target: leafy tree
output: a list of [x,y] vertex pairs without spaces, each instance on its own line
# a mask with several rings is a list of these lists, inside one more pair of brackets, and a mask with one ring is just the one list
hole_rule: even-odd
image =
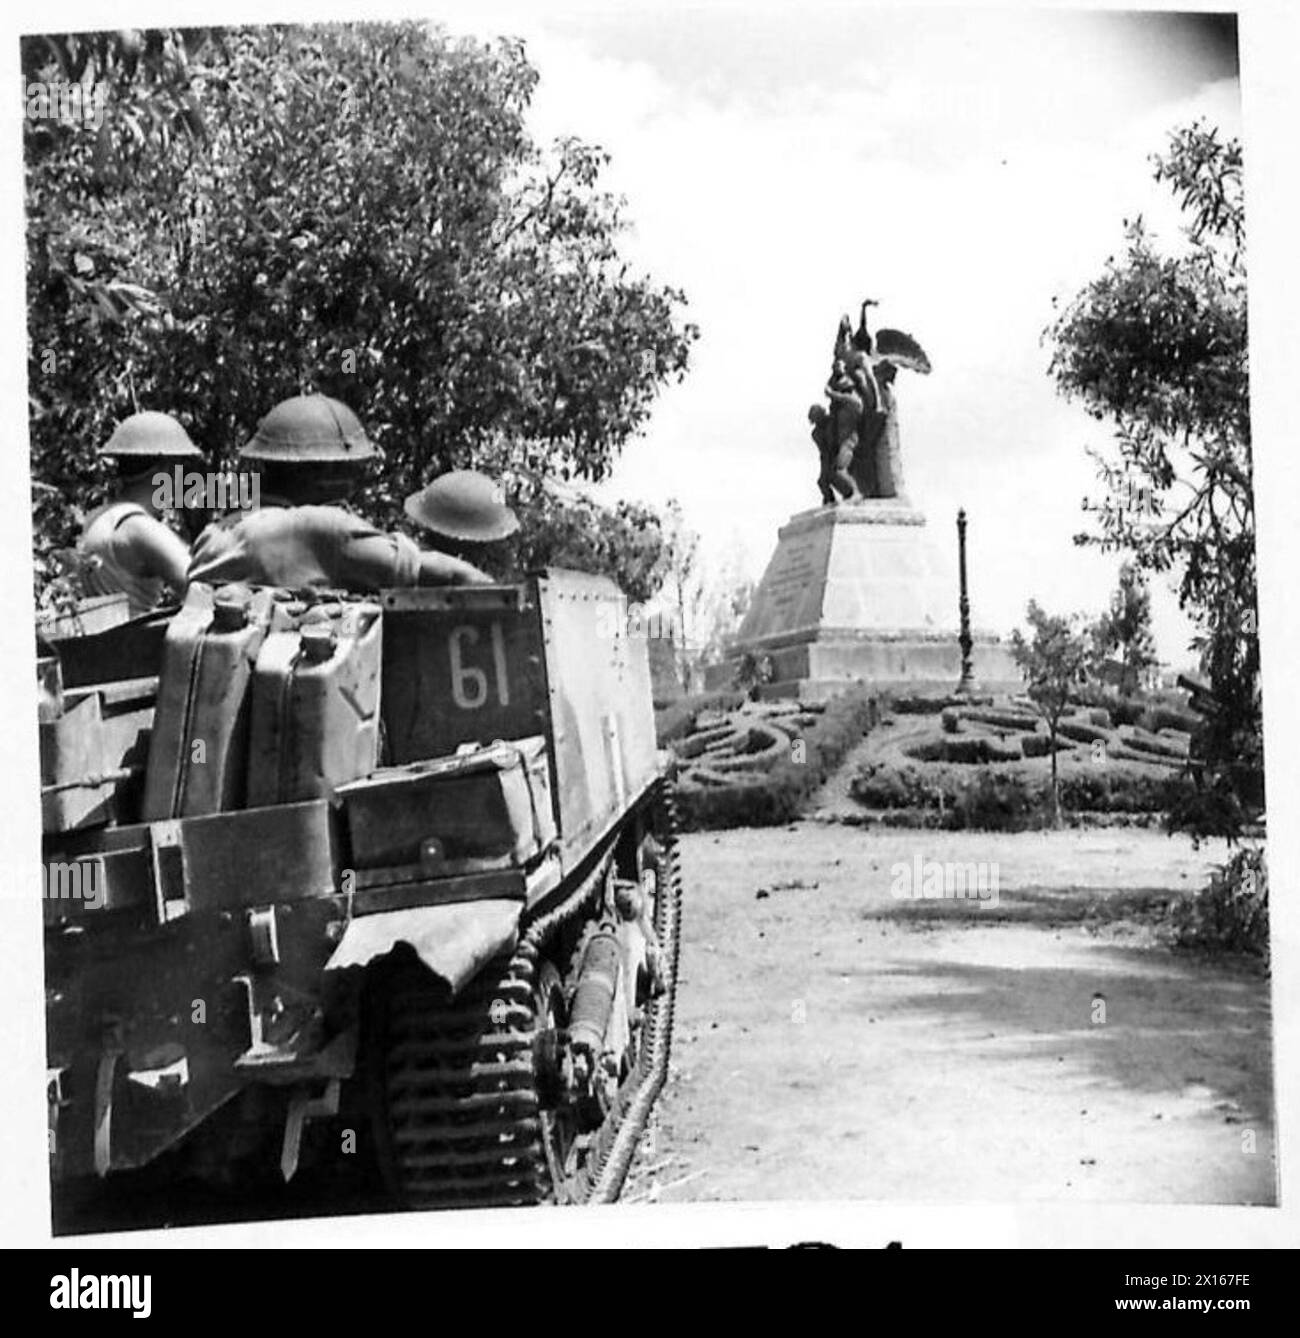
[[531,494],[516,494],[512,500],[525,519],[516,538],[485,553],[481,559],[500,574],[526,572],[550,565],[606,574],[618,584],[632,603],[647,604],[662,587],[669,566],[661,518],[652,508],[625,500],[608,507],[581,496],[540,487]]
[[[1075,541],[1129,552],[1140,571],[1176,573],[1181,604],[1197,624],[1196,647],[1219,709],[1193,749],[1195,774],[1205,793],[1233,797],[1233,811],[1209,826],[1231,831],[1263,801],[1254,496],[1248,395],[1247,310],[1241,145],[1202,123],[1175,131],[1164,154],[1154,158],[1156,179],[1169,185],[1188,219],[1183,247],[1174,254],[1161,254],[1140,219],[1126,224],[1126,250],[1064,308],[1047,332],[1057,387],[1115,429],[1116,457],[1093,452],[1106,495],[1098,502],[1084,501],[1098,528]],[[1204,806],[1198,818],[1174,815],[1175,823],[1206,831]]]
[[1032,599],[1025,614],[1032,634],[1027,640],[1018,628],[1012,632],[1012,654],[1026,681],[1026,691],[1046,723],[1049,738],[1053,824],[1061,826],[1057,747],[1059,723],[1073,692],[1085,670],[1088,658],[1088,646],[1074,619],[1046,614]]
[[666,506],[666,554],[667,566],[666,595],[673,605],[674,624],[680,633],[680,643],[677,647],[678,675],[684,691],[689,693],[692,687],[693,671],[701,656],[700,625],[708,595],[706,579],[700,560],[699,536],[687,523],[677,500],[672,498]]
[[1126,562],[1121,566],[1117,588],[1112,595],[1109,608],[1092,627],[1092,654],[1099,663],[1118,656],[1121,673],[1120,687],[1123,694],[1130,695],[1136,690],[1144,674],[1157,663],[1151,624],[1151,608],[1149,588],[1140,570],[1134,563]]
[[[274,402],[317,389],[354,407],[386,456],[359,505],[379,523],[401,524],[400,499],[443,469],[484,464],[507,438],[528,477],[600,480],[647,417],[659,387],[684,373],[696,327],[681,322],[682,293],[630,273],[617,248],[626,226],[621,201],[601,188],[604,152],[571,138],[544,149],[533,142],[524,119],[538,77],[517,40],[482,44],[407,22],[24,40],[25,76],[56,79],[86,51],[79,78],[108,92],[103,127],[27,120],[29,362],[38,584],[50,577],[54,551],[74,541],[81,508],[100,499],[106,482],[92,454],[116,421],[139,406],[173,411],[219,464],[226,464]],[[545,502],[524,525],[573,527]],[[607,524],[636,526],[640,511],[616,508]]]
[[724,574],[712,606],[711,617],[705,642],[705,655],[711,659],[721,658],[733,643],[756,594],[758,583],[754,578],[733,573]]

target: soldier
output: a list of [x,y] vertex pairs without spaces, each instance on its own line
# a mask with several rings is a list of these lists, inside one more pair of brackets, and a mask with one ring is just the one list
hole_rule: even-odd
[[471,470],[457,470],[443,475],[405,500],[404,509],[409,517],[431,534],[431,545],[450,556],[468,561],[477,558],[482,545],[503,540],[518,530],[519,522],[513,510],[504,502],[499,485],[484,474]]
[[93,511],[86,519],[78,546],[90,559],[85,578],[87,589],[96,596],[126,592],[131,616],[140,616],[157,607],[168,586],[178,595],[184,590],[190,555],[186,542],[161,519],[162,513],[156,501],[157,477],[178,462],[203,457],[178,420],[164,413],[151,411],[135,413],[120,423],[98,454],[115,460],[119,476],[118,496]]
[[490,577],[471,564],[440,552],[422,552],[408,536],[382,532],[341,505],[356,488],[366,464],[380,455],[354,414],[340,402],[317,394],[284,400],[262,419],[254,436],[240,451],[240,459],[254,463],[261,472],[260,506],[207,527],[196,543],[187,578],[212,584],[240,581],[298,589],[319,588],[365,592],[396,586],[489,583]]

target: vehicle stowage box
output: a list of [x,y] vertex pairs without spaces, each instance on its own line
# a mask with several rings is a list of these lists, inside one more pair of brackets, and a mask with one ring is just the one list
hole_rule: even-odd
[[194,583],[166,633],[156,714],[148,758],[143,816],[145,821],[209,814],[244,806],[251,677],[256,658],[272,625],[284,617],[270,590],[230,584],[216,589]]
[[469,746],[454,757],[381,769],[368,778],[339,789],[357,869],[397,869],[422,863],[449,871],[461,866],[504,862],[521,866],[542,853],[555,840],[556,829],[544,738],[534,737],[479,747]]
[[259,651],[253,675],[246,806],[255,807],[331,796],[337,786],[366,776],[378,763],[382,620],[379,605],[370,601],[314,604],[289,627],[270,631]]

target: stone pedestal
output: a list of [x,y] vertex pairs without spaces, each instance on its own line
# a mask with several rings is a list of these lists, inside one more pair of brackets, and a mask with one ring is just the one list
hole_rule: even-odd
[[[958,593],[945,578],[925,516],[902,497],[819,507],[795,514],[779,532],[778,543],[736,640],[735,657],[748,652],[770,656],[775,676],[762,695],[823,699],[860,680],[884,690],[937,695],[955,693],[962,673],[957,627]],[[994,636],[976,632],[972,639],[976,692],[1018,691],[1022,683],[1007,646]],[[735,659],[712,676],[719,685],[734,672]]]

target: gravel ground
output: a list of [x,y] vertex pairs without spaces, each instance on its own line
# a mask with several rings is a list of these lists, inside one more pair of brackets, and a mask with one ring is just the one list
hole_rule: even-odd
[[[1152,930],[1171,895],[1197,887],[1224,851],[1141,830],[1006,834],[861,830],[806,821],[789,828],[694,834],[682,840],[687,899],[673,1075],[626,1195],[636,1201],[865,1198],[914,1201],[1069,1201],[1266,1204],[1276,1202],[1269,983],[1253,964],[1172,952]],[[999,883],[995,909],[967,901],[901,902],[890,895],[897,865],[909,869],[922,860],[996,863]]]

